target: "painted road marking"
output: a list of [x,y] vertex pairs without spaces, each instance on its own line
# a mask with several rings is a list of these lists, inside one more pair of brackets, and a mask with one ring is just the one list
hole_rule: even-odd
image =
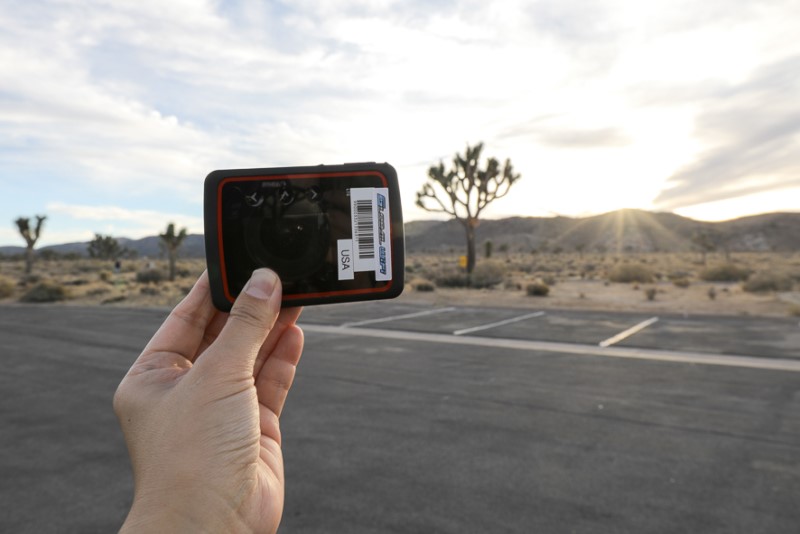
[[542,316],[546,312],[540,311],[538,312],[532,313],[497,322],[454,331],[453,334],[457,336],[488,329],[521,321],[531,318]]
[[342,328],[338,326],[312,325],[301,325],[304,331],[311,333],[357,336],[375,338],[457,345],[466,345],[529,351],[537,351],[577,355],[611,357],[694,364],[700,364],[751,368],[756,369],[800,372],[800,360],[730,355],[722,355],[687,352],[620,347],[601,347],[594,345],[479,337],[473,336],[455,336],[447,334],[438,334],[392,330],[357,328]]
[[440,308],[394,316],[366,320],[354,322],[345,323],[339,326],[339,328],[347,328],[397,320],[418,317],[453,311],[456,309],[453,307],[447,307],[443,308]]
[[658,321],[659,317],[652,317],[618,334],[599,343],[599,347],[608,347],[617,343],[627,338]]

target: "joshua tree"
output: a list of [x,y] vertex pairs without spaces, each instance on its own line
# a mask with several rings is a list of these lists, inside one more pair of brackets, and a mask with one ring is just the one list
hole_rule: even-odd
[[174,281],[176,273],[176,262],[178,249],[187,235],[187,229],[183,227],[177,235],[175,232],[175,227],[174,223],[169,223],[166,232],[163,234],[159,234],[163,245],[167,251],[169,259],[169,277],[170,281]]
[[29,218],[20,217],[14,221],[20,233],[26,242],[26,263],[25,274],[31,274],[34,260],[34,246],[40,236],[43,224],[46,219],[46,216],[37,215],[35,228],[31,229]]
[[716,236],[714,232],[709,230],[701,230],[695,232],[691,237],[691,242],[700,253],[702,264],[706,266],[707,260],[707,254],[716,250]]
[[103,236],[100,234],[95,234],[95,238],[89,243],[87,249],[90,257],[107,260],[116,259],[125,253],[125,249],[121,248],[117,240],[110,236]]
[[476,262],[475,245],[475,230],[479,223],[479,217],[484,208],[493,201],[506,195],[513,184],[519,179],[520,175],[514,173],[510,160],[506,160],[502,170],[496,158],[489,158],[483,171],[479,167],[479,161],[483,146],[482,142],[473,147],[467,146],[464,157],[457,153],[453,160],[453,168],[446,171],[443,162],[428,169],[428,180],[417,194],[417,205],[426,211],[446,213],[455,218],[465,229],[467,242],[467,274],[471,275]]

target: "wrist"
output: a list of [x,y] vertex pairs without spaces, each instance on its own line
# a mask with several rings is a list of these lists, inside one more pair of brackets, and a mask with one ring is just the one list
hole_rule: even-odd
[[167,492],[161,496],[135,497],[129,513],[120,530],[121,534],[152,532],[191,533],[223,533],[250,532],[236,511],[215,499],[209,497],[184,499]]

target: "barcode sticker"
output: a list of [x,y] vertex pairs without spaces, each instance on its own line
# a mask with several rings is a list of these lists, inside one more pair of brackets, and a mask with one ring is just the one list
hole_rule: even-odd
[[354,250],[353,262],[354,272],[375,272],[376,281],[387,281],[392,279],[391,264],[390,218],[387,188],[351,188],[350,193],[352,232],[352,243]]

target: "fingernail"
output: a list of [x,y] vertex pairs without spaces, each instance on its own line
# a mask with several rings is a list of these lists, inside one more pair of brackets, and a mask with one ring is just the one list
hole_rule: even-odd
[[254,271],[249,281],[244,290],[246,294],[258,299],[266,300],[270,298],[273,292],[278,279],[276,274],[272,271],[268,269],[259,269]]

